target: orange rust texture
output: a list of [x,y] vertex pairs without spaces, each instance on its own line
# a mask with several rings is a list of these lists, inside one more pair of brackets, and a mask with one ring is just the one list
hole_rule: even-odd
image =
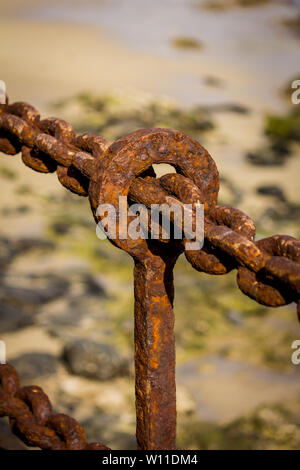
[[[120,248],[128,252],[135,259],[135,355],[136,381],[137,439],[139,449],[175,449],[176,418],[174,316],[172,308],[173,300],[173,267],[178,256],[183,250],[183,245],[174,241],[168,245],[153,241],[125,239],[118,238],[110,240]],[[118,215],[119,196],[128,196],[133,200],[139,199],[148,207],[154,201],[163,202],[167,193],[151,177],[143,182],[138,176],[150,170],[152,164],[164,162],[174,165],[180,173],[179,178],[181,182],[189,182],[186,192],[180,189],[180,185],[173,181],[173,177],[164,178],[166,186],[171,189],[173,194],[180,194],[186,199],[191,191],[210,208],[215,207],[219,186],[218,173],[214,162],[208,153],[199,143],[179,132],[168,129],[142,129],[118,140],[109,147],[98,164],[96,172],[90,177],[89,196],[96,221],[98,221],[96,210],[99,204],[113,204]],[[117,219],[117,231],[119,226]]]
[[21,387],[18,375],[13,366],[9,364],[0,364],[0,416],[8,416],[10,420],[10,424],[13,432],[29,446],[39,447],[46,450],[107,450],[108,448],[100,443],[87,443],[84,431],[78,422],[72,418],[64,414],[54,414],[52,410],[52,406],[47,396],[39,386],[29,386]]
[[[300,318],[300,242],[291,237],[279,235],[255,241],[255,224],[248,216],[237,209],[217,205],[219,178],[216,166],[210,155],[199,143],[179,132],[169,129],[142,129],[120,139],[111,145],[101,137],[85,134],[76,137],[72,126],[63,120],[52,118],[41,120],[38,111],[27,103],[0,104],[0,149],[11,156],[22,150],[22,161],[34,170],[45,173],[56,171],[62,185],[81,196],[88,195],[95,220],[100,221],[96,214],[98,205],[108,203],[114,205],[118,214],[118,196],[128,196],[128,201],[142,203],[146,205],[175,202],[192,204],[203,203],[205,208],[205,244],[201,250],[187,251],[185,238],[181,242],[173,240],[163,244],[158,241],[111,239],[112,243],[129,253],[135,260],[135,309],[137,436],[139,449],[154,449],[175,448],[175,367],[172,269],[179,254],[184,251],[187,259],[196,270],[218,276],[238,268],[237,282],[240,289],[248,296],[265,305],[274,307],[297,301],[297,311]],[[62,416],[58,420],[50,418],[45,421],[34,404],[34,390],[23,392],[22,400],[4,388],[6,404],[1,412],[16,421],[18,432],[31,436],[32,442],[44,435],[45,440],[40,441],[45,448],[96,448],[99,444],[85,446],[81,431],[75,432],[76,426]],[[176,168],[178,174],[169,174],[157,179],[152,167],[154,163],[168,163]],[[0,367],[0,376],[2,370],[2,390],[6,379],[14,376],[13,372]],[[40,426],[35,438],[32,426]],[[28,411],[27,400],[30,405],[34,416]],[[64,434],[62,443],[59,434]],[[48,412],[45,404],[43,413]],[[68,438],[67,428],[71,433]]]
[[173,271],[174,260],[164,260],[160,257],[154,255],[145,262],[136,261],[135,266],[135,355],[136,383],[137,438],[138,449],[145,450],[175,449],[176,429],[176,400],[175,377],[175,353],[173,299]]

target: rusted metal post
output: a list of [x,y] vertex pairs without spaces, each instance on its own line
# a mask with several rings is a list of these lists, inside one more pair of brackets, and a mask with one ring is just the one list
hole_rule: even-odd
[[[89,191],[89,196],[96,221],[102,221],[97,212],[97,207],[109,204],[115,208],[116,235],[109,234],[110,241],[133,256],[135,264],[135,357],[136,379],[137,436],[138,448],[147,450],[175,449],[176,424],[175,353],[173,303],[173,268],[179,255],[185,249],[181,241],[172,240],[168,243],[161,243],[157,240],[123,236],[124,229],[130,225],[132,216],[127,216],[127,224],[120,206],[120,197],[130,197],[134,199],[139,195],[138,200],[143,202],[148,207],[153,203],[164,202],[165,191],[156,185],[150,189],[146,183],[140,182],[134,191],[129,194],[130,188],[136,177],[151,169],[152,164],[162,162],[172,164],[186,177],[192,177],[196,186],[201,187],[203,191],[203,202],[210,208],[214,205],[217,197],[219,180],[215,164],[204,148],[198,143],[178,132],[165,129],[144,129],[135,132],[116,142],[106,149],[105,154],[98,160],[98,164],[91,176]],[[181,196],[186,200],[192,193],[190,187],[185,191],[180,191]],[[172,191],[175,195],[178,189],[176,184]]]
[[134,287],[135,299],[135,363],[136,379],[135,383],[137,426],[137,440],[138,448],[142,450],[165,449],[176,449],[176,397],[175,374],[175,349],[173,299],[174,295],[173,276],[174,259],[164,259],[155,255],[142,262],[136,261],[134,275],[135,283]]

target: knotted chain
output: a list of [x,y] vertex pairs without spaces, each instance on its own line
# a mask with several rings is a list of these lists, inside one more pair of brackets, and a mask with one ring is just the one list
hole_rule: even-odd
[[14,367],[8,364],[2,364],[0,367],[0,416],[8,416],[10,419],[10,424],[13,431],[26,445],[52,450],[105,450],[109,449],[100,443],[94,443],[88,444],[83,429],[76,420],[64,414],[54,414],[52,410],[52,406],[47,396],[39,386],[29,386],[21,387],[18,375]]
[[[196,142],[181,133],[164,129],[141,130],[123,138],[111,145],[103,138],[86,133],[76,137],[72,126],[63,120],[55,118],[41,119],[37,110],[27,103],[17,103],[0,105],[0,150],[6,154],[15,155],[21,151],[23,163],[38,172],[47,173],[56,171],[60,183],[69,190],[81,196],[88,196],[90,188],[94,189],[99,171],[112,161],[122,145],[124,159],[135,159],[133,147],[147,139],[147,152],[151,154],[151,147],[160,145],[161,162],[174,163],[174,159],[170,158],[171,146],[173,152],[181,152],[179,156],[183,161],[187,152],[194,151],[195,155],[200,155],[200,162],[195,158],[189,161],[189,165],[184,174],[168,174],[156,179],[151,168],[131,181],[128,194],[130,200],[147,205],[168,203],[168,196],[173,196],[172,202],[195,204],[199,201],[205,204],[205,243],[202,250],[194,251],[185,251],[185,256],[195,269],[210,274],[226,274],[234,268],[238,269],[237,283],[240,289],[251,298],[266,306],[275,307],[299,301],[300,283],[300,242],[292,237],[284,235],[276,235],[255,242],[255,225],[252,219],[238,209],[217,205],[217,198],[219,187],[219,179],[216,167],[208,152]],[[194,182],[198,179],[201,183],[200,187]]]
[[[288,235],[275,235],[255,242],[255,225],[252,219],[238,209],[218,205],[219,177],[215,163],[209,154],[199,143],[180,132],[167,129],[141,129],[111,144],[101,137],[86,133],[76,136],[71,125],[63,120],[54,118],[42,119],[35,108],[24,102],[12,103],[0,104],[0,151],[13,156],[21,151],[24,164],[41,173],[56,172],[61,184],[76,194],[89,197],[94,218],[98,222],[97,206],[106,202],[117,206],[118,196],[128,196],[128,201],[144,204],[149,210],[152,204],[191,204],[194,210],[199,203],[204,204],[205,217],[204,230],[205,243],[201,250],[186,250],[187,240],[154,241],[110,239],[114,244],[128,252],[135,259],[135,310],[137,434],[139,448],[158,449],[175,447],[175,349],[173,335],[173,268],[181,251],[196,270],[210,274],[221,275],[237,268],[237,283],[242,292],[263,305],[275,308],[295,301],[300,315],[300,242]],[[86,444],[82,428],[73,420],[63,415],[53,415],[49,401],[39,387],[20,388],[14,368],[0,365],[0,379],[2,383],[0,414],[10,416],[12,427],[31,444],[46,448],[105,448],[100,444]],[[178,172],[156,178],[152,165],[156,163],[167,163],[174,166]]]

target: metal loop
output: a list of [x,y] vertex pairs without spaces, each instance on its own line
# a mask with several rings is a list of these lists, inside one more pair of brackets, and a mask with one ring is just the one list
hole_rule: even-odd
[[300,291],[300,271],[299,267],[300,255],[300,243],[292,237],[279,235],[265,238],[256,242],[257,247],[264,251],[266,262],[263,270],[256,274],[245,268],[238,268],[237,282],[239,287],[244,293],[258,302],[268,306],[274,307],[287,304],[293,301],[297,301]]
[[[185,250],[185,257],[196,270],[210,274],[219,275],[226,274],[236,267],[236,263],[234,259],[244,263],[246,258],[249,259],[249,250],[246,257],[244,251],[246,242],[246,247],[251,246],[253,249],[253,245],[250,241],[254,239],[255,233],[255,226],[253,220],[240,210],[229,207],[216,205],[212,210],[208,212],[205,222],[205,226],[206,238],[204,246],[200,251]],[[253,257],[257,261],[255,256]]]
[[72,192],[80,196],[87,196],[88,192],[89,180],[82,175],[76,168],[72,166],[68,167],[58,166],[57,169],[57,177],[61,184]]
[[[98,219],[96,212],[99,204],[112,204],[116,209],[118,215],[119,196],[127,196],[133,181],[136,177],[149,168],[154,163],[168,163],[174,165],[186,177],[191,179],[205,196],[205,201],[210,209],[216,204],[219,187],[219,177],[215,163],[208,153],[199,143],[179,132],[168,129],[144,129],[135,132],[117,141],[108,148],[102,160],[99,164],[97,178],[90,183],[89,195],[96,220]],[[143,257],[149,248],[145,240],[121,240],[117,238],[112,241],[118,246],[134,256]],[[117,220],[117,232],[119,228],[119,220]]]

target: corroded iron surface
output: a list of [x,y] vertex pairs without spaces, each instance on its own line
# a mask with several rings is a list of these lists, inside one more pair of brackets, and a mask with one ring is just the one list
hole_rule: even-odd
[[0,416],[9,416],[12,431],[27,445],[43,449],[58,450],[108,450],[108,448],[102,444],[98,443],[87,443],[84,431],[77,421],[70,417],[64,414],[54,414],[52,410],[52,406],[47,396],[39,386],[29,386],[21,387],[18,375],[14,367],[8,364],[0,364]]
[[[142,129],[120,139],[112,144],[100,137],[87,134],[76,136],[71,125],[62,120],[54,118],[41,120],[38,112],[27,103],[0,104],[0,150],[9,155],[14,155],[22,151],[22,161],[29,167],[42,173],[56,172],[60,183],[72,192],[89,198],[95,221],[99,223],[97,208],[99,204],[112,204],[118,210],[119,196],[126,196],[130,206],[133,202],[142,203],[148,208],[153,204],[192,204],[193,212],[199,202],[204,204],[205,214],[204,238],[205,242],[202,250],[186,250],[187,240],[167,240],[123,239],[117,235],[109,237],[111,242],[131,255],[134,259],[136,404],[137,412],[137,440],[139,449],[174,449],[176,429],[175,360],[173,297],[173,269],[179,255],[184,252],[186,258],[196,270],[215,275],[225,274],[234,269],[238,270],[237,279],[238,287],[247,295],[262,304],[273,307],[296,302],[300,312],[299,294],[300,290],[300,242],[291,237],[279,235],[255,241],[255,225],[251,218],[237,209],[218,205],[219,178],[216,166],[210,155],[198,142],[179,132],[168,129]],[[152,164],[167,163],[173,165],[177,172],[156,179]],[[51,432],[63,433],[64,425],[51,418]],[[25,436],[32,416],[24,414],[20,422]],[[1,408],[3,415],[7,414],[13,418],[13,410],[19,406],[17,401],[12,401],[8,412],[8,408]],[[23,402],[33,397],[33,391],[22,392]],[[76,444],[84,446],[80,431],[76,432]],[[58,445],[53,437],[48,448]],[[117,215],[117,229],[121,225]],[[130,222],[130,215],[125,223]]]

